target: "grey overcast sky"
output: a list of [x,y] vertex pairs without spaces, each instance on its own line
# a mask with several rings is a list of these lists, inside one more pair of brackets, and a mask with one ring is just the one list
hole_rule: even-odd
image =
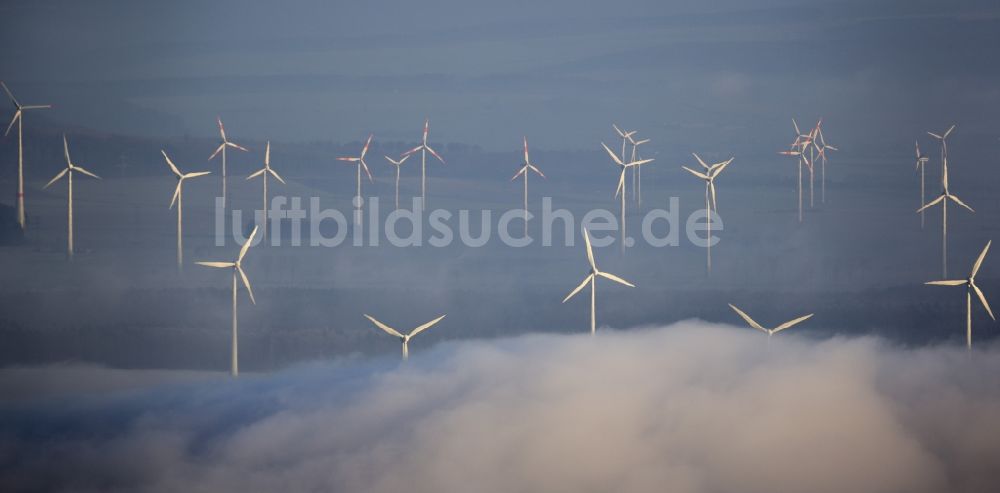
[[872,131],[912,139],[913,133],[959,120],[968,134],[996,132],[996,104],[1000,99],[996,50],[1000,43],[1000,5],[993,1],[948,2],[819,0],[727,1],[526,2],[410,1],[335,2],[300,0],[285,2],[163,2],[36,0],[4,2],[0,10],[0,74],[26,102],[53,102],[59,107],[46,118],[107,131],[148,136],[211,135],[217,114],[243,135],[256,139],[349,141],[373,131],[382,139],[413,140],[424,117],[431,117],[435,139],[478,144],[488,149],[507,148],[523,134],[539,136],[548,149],[590,148],[606,135],[609,121],[622,121],[664,140],[737,139],[764,125],[787,126],[790,116],[811,119],[821,115],[844,126],[841,141]]

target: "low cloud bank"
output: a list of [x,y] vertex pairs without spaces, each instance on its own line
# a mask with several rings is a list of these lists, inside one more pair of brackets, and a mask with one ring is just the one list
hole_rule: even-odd
[[[961,346],[902,349],[873,338],[812,340],[789,333],[776,336],[768,350],[763,335],[752,330],[685,321],[665,328],[569,336],[533,335],[507,339],[442,344],[431,349],[416,348],[407,365],[390,358],[337,361],[232,381],[200,376],[178,380],[155,375],[146,388],[129,383],[124,390],[90,395],[50,393],[35,399],[6,400],[0,406],[0,491],[37,489],[151,491],[453,491],[848,492],[998,491],[1000,483],[1000,347],[977,349],[969,359]],[[107,378],[107,370],[89,368],[74,372],[76,384],[86,389],[88,378]]]

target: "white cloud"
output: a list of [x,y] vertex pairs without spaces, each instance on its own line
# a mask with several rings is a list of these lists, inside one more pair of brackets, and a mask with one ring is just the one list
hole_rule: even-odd
[[996,349],[976,351],[970,360],[958,346],[903,350],[872,338],[811,340],[790,333],[775,337],[769,351],[760,335],[750,330],[686,321],[666,328],[571,336],[533,335],[501,340],[452,343],[416,353],[406,366],[387,358],[374,361],[346,361],[242,379],[236,383],[205,382],[155,388],[127,398],[111,397],[56,412],[43,401],[9,416],[0,437],[0,486],[9,491],[31,487],[165,491],[567,491],[742,491],[746,492],[991,491],[996,487],[995,461],[1000,455],[1000,427],[992,426],[1000,409],[999,357]]

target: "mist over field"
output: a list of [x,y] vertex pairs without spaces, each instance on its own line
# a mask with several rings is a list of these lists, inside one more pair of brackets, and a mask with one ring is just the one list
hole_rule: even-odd
[[44,388],[53,380],[73,381],[73,387],[5,407],[0,413],[0,486],[7,490],[235,491],[312,490],[365,491],[480,491],[571,491],[590,490],[703,492],[724,491],[990,492],[996,488],[1000,433],[993,422],[1000,407],[999,361],[996,344],[977,349],[970,358],[958,347],[940,346],[906,349],[877,337],[837,338],[818,341],[789,332],[775,337],[768,350],[766,336],[752,330],[691,320],[664,327],[581,335],[537,335],[436,345],[401,364],[393,357],[337,359],[229,381],[192,374],[182,382],[166,382],[150,374],[143,389],[108,390],[106,370],[74,367],[37,379]]

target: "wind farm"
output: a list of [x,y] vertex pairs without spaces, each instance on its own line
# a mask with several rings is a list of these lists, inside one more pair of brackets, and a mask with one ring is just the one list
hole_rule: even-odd
[[249,2],[234,5],[30,4],[5,6],[1,115],[8,124],[0,148],[0,294],[0,491],[261,491],[416,492],[513,491],[973,493],[998,491],[996,409],[1000,409],[1000,333],[988,299],[1000,286],[1000,272],[988,254],[997,231],[1000,140],[992,47],[1000,45],[1000,7],[989,3],[709,4],[555,2],[518,8],[502,4]]

